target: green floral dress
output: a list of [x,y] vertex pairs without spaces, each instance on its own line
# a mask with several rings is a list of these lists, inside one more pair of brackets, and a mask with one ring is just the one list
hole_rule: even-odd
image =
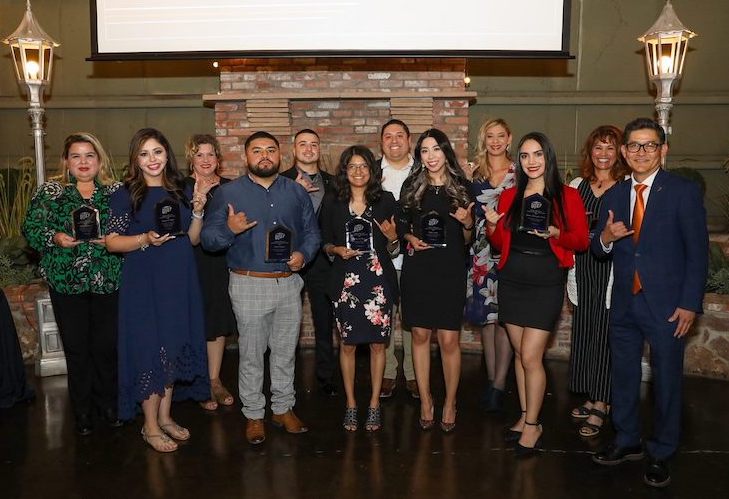
[[76,187],[76,182],[74,178],[70,183],[65,185],[55,181],[46,182],[37,189],[30,204],[23,227],[23,232],[30,246],[41,254],[40,273],[54,291],[65,294],[77,294],[88,292],[99,294],[109,294],[117,290],[119,286],[122,260],[120,256],[109,253],[103,245],[90,242],[84,242],[72,248],[63,248],[53,243],[53,237],[57,232],[72,233],[71,217],[74,210],[85,204],[99,210],[102,235],[106,233],[109,216],[109,198],[122,184],[101,185],[97,180],[91,199],[84,200]]

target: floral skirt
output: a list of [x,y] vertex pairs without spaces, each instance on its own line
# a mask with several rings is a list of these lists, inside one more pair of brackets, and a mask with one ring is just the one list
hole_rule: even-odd
[[395,297],[393,291],[387,283],[379,260],[375,252],[347,260],[347,271],[345,275],[342,291],[338,300],[333,303],[335,321],[343,343],[349,345],[387,342],[392,330],[392,314]]

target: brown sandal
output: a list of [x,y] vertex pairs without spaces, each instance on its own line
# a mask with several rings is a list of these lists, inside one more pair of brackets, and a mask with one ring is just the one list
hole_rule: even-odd
[[211,384],[212,400],[215,400],[218,404],[226,406],[230,406],[234,404],[235,400],[231,393],[223,386],[219,378],[215,379],[211,379],[210,382]]

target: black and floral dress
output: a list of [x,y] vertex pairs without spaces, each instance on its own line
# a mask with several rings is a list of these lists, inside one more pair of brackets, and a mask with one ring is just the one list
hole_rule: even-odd
[[[392,330],[393,308],[398,298],[397,278],[391,257],[386,249],[387,241],[374,222],[388,220],[395,214],[395,202],[391,193],[384,192],[379,200],[365,210],[361,217],[373,222],[373,241],[374,251],[346,260],[337,257],[334,261],[329,295],[333,303],[335,321],[343,343],[350,345],[387,342]],[[324,245],[331,244],[338,246],[345,246],[345,223],[358,215],[351,212],[347,203],[331,197],[324,200],[321,213],[322,239]]]

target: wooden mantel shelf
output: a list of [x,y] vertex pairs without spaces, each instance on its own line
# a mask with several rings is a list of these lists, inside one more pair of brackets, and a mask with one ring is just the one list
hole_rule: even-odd
[[386,91],[382,90],[376,91],[355,91],[351,90],[333,91],[257,92],[222,92],[215,94],[203,94],[203,101],[205,105],[212,105],[216,103],[255,100],[285,99],[292,100],[325,100],[348,99],[380,100],[396,98],[418,98],[473,99],[477,98],[477,92],[464,90],[428,91],[419,91],[415,89],[411,91]]

